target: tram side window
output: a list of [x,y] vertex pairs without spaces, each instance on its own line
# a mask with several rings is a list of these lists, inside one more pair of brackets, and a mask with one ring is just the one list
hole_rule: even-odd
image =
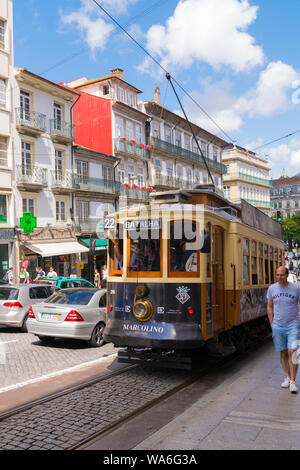
[[201,253],[206,253],[206,262],[207,270],[206,268],[207,273],[207,277],[211,277],[211,225],[212,224],[208,223],[203,231],[202,236],[200,240],[201,247],[200,250]]
[[112,236],[109,240],[109,245],[110,267],[110,274],[122,274],[123,266],[123,224],[118,224],[116,232],[113,239]]
[[257,244],[255,241],[251,241],[251,258],[252,276],[252,285],[256,285],[258,284],[257,265]]
[[130,253],[128,269],[129,271],[154,272],[159,272],[161,268],[160,253],[160,236],[154,238],[154,239],[143,237],[136,239],[130,239]]
[[249,240],[244,238],[243,241],[243,278],[244,284],[249,284],[250,280],[249,273]]
[[264,245],[264,258],[265,276],[265,284],[270,284],[269,271],[269,267],[268,250],[268,245]]
[[181,272],[190,272],[197,273],[199,270],[199,259],[196,246],[197,230],[197,224],[190,221],[185,221],[179,220],[170,223],[169,255],[169,269],[170,273]]
[[273,249],[270,245],[269,251],[270,249],[270,274],[271,284],[275,283],[274,282],[274,264],[273,253]]
[[279,250],[276,248],[274,248],[274,272],[275,274],[278,266],[279,266],[278,261]]
[[259,269],[259,283],[262,284],[263,284],[263,271],[264,267],[263,258],[263,244],[261,243],[259,243],[258,253]]

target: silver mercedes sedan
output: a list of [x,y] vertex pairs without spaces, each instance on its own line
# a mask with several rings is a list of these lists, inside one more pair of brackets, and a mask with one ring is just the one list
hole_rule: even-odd
[[28,332],[37,336],[41,341],[48,342],[52,341],[56,338],[71,338],[85,340],[93,347],[98,347],[104,345],[103,334],[106,321],[106,289],[70,288],[72,289],[63,289],[55,293],[45,301],[34,305],[29,310],[29,317],[27,323]]

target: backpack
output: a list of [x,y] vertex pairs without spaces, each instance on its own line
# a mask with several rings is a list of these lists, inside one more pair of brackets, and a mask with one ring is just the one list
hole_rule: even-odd
[[8,271],[4,274],[3,279],[4,281],[8,281],[10,279],[8,277],[9,271]]

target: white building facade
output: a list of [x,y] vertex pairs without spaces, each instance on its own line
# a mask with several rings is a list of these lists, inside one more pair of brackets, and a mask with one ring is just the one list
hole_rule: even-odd
[[[15,270],[19,270],[23,262],[27,260],[29,275],[34,276],[36,265],[42,265],[46,271],[53,264],[59,275],[68,275],[72,272],[76,272],[76,267],[81,247],[76,242],[74,227],[73,212],[74,173],[72,147],[73,140],[72,109],[76,102],[78,95],[74,92],[23,69],[15,69],[14,105],[15,109],[14,155],[15,157],[14,172],[15,224],[18,228],[17,257],[18,261]],[[36,227],[32,233],[24,234],[21,226],[24,213],[31,213],[36,219]]]
[[0,278],[2,278],[9,266],[15,266],[16,262],[15,239],[15,207],[12,188],[14,160],[13,147],[14,112],[13,105],[14,72],[13,33],[13,13],[12,0],[1,0],[0,5]]
[[261,158],[256,154],[236,145],[236,141],[222,150],[222,162],[228,168],[223,178],[223,183],[224,195],[232,202],[238,204],[243,199],[268,214],[269,214],[273,206],[270,195],[272,183],[269,175],[270,169],[268,159]]

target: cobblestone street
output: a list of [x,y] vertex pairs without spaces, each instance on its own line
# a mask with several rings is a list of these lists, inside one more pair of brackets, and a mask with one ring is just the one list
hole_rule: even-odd
[[42,344],[36,336],[27,333],[23,333],[16,329],[8,328],[0,328],[0,392],[7,387],[22,383],[77,366],[84,364],[88,364],[99,359],[104,356],[108,356],[116,353],[116,349],[110,344],[106,344],[102,347],[98,348],[92,348],[88,346],[86,342],[57,339],[50,345]]

